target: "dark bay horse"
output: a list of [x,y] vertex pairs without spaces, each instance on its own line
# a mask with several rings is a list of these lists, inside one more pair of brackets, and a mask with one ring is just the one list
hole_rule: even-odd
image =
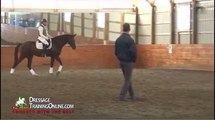
[[[13,74],[15,70],[15,68],[23,59],[27,58],[28,62],[27,65],[32,75],[33,75],[37,76],[38,74],[31,68],[32,60],[34,55],[37,56],[42,57],[42,50],[36,48],[36,42],[34,41],[27,41],[22,44],[18,44],[15,49],[14,56],[14,63],[10,71],[10,74]],[[66,35],[60,35],[53,38],[52,39],[52,48],[47,50],[46,56],[51,57],[50,67],[49,72],[51,75],[53,72],[54,59],[55,60],[57,60],[60,64],[59,68],[58,69],[57,75],[61,72],[63,67],[62,62],[60,58],[61,51],[64,45],[68,43],[73,49],[76,49],[75,39],[73,38],[77,35],[64,34]],[[19,52],[19,57],[18,55]]]

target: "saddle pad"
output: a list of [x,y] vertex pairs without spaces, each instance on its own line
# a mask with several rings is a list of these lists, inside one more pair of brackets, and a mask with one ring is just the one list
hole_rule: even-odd
[[[36,40],[36,48],[39,49],[43,49],[43,43],[38,40],[37,42]],[[51,49],[52,47],[52,38],[50,41],[50,44],[48,48],[46,49]]]

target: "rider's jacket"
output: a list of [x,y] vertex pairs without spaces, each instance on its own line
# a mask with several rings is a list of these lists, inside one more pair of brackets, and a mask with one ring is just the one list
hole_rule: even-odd
[[38,28],[39,34],[38,38],[39,40],[44,39],[42,40],[46,39],[46,40],[50,38],[52,36],[49,35],[47,30],[43,24],[41,24]]

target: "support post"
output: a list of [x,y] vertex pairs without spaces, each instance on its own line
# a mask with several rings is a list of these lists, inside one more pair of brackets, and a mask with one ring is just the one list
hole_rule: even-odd
[[60,32],[60,21],[61,19],[60,18],[61,16],[59,12],[58,17],[58,22],[57,26],[58,24],[57,29],[57,33],[59,36]]
[[84,24],[84,18],[85,20],[84,15],[84,13],[81,13],[81,35],[84,36],[84,29],[85,25]]
[[155,30],[155,25],[156,21],[155,23],[156,19],[156,7],[153,3],[151,6],[152,8],[152,13],[151,26],[151,38],[152,44],[155,44],[156,43],[155,38],[156,38],[155,35],[156,28]]
[[192,0],[192,43],[190,44],[197,44],[198,43],[197,32],[198,27],[197,20],[197,6],[196,8],[197,4],[197,1],[196,0]]
[[60,13],[62,14],[61,21],[61,27],[62,27],[61,31],[62,29],[61,34],[64,34],[65,30],[65,26],[64,17],[64,13]]
[[120,22],[121,32],[123,31],[124,17],[124,13],[121,13],[121,18]]
[[155,25],[156,21],[155,23],[156,19],[156,11],[155,0],[149,1],[151,0],[145,0],[150,4],[152,12],[151,19],[151,44],[155,44],[156,40],[155,42],[155,30],[156,32],[155,28]]
[[170,12],[171,18],[171,38],[170,36],[171,40],[170,39],[171,43],[172,44],[176,44],[175,35],[175,24],[176,26],[175,21],[175,5],[174,0],[170,0],[171,8],[171,14]]
[[139,27],[138,29],[139,23],[139,14],[138,7],[135,8],[136,18],[135,31],[135,38],[136,44],[139,44],[139,41],[138,37],[139,33]]
[[48,26],[47,27],[49,31],[50,29],[50,13],[48,13],[48,17],[47,22],[48,20]]
[[93,38],[96,38],[96,31],[97,33],[96,28],[96,20],[97,22],[96,17],[96,13],[92,13],[93,15],[93,30],[92,28],[93,32]]
[[74,15],[75,14],[71,13],[70,18],[70,33],[73,34],[74,34]]
[[107,40],[109,39],[109,13],[105,13],[105,26],[104,35],[104,39]]

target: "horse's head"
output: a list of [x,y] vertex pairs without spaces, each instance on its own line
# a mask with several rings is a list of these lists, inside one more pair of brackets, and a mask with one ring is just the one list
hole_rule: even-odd
[[72,34],[69,40],[68,38],[68,44],[74,49],[76,49],[75,39],[74,39],[76,35],[75,33],[73,36]]

